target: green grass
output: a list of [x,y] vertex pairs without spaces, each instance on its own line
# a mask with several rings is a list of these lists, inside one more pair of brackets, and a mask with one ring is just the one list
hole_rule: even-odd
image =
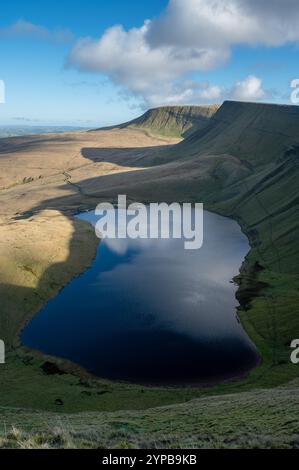
[[199,129],[203,129],[208,123],[210,119],[219,108],[215,105],[209,106],[166,106],[149,110],[142,116],[120,127],[136,127],[145,131],[152,135],[157,135],[163,137],[186,137]]
[[83,413],[67,415],[61,413],[37,412],[7,408],[2,409],[2,427],[0,424],[0,448],[98,448],[109,449],[118,448],[122,449],[129,448],[213,448],[299,448],[299,439],[298,426],[299,412],[297,392],[299,384],[298,380],[286,386],[277,388],[270,393],[264,390],[221,396],[211,396],[180,405],[162,407],[141,412],[135,411],[125,411],[109,413]]
[[[150,202],[149,189],[162,200],[203,201],[208,209],[237,220],[250,240],[251,250],[242,268],[238,280],[240,287],[238,294],[241,304],[239,315],[246,330],[259,349],[262,359],[262,363],[245,378],[211,387],[185,388],[144,387],[88,378],[80,379],[74,370],[64,375],[46,376],[40,368],[45,358],[17,348],[9,354],[7,366],[1,369],[1,389],[0,404],[6,426],[15,425],[21,434],[20,440],[3,436],[3,445],[20,446],[19,442],[43,442],[45,429],[39,419],[51,421],[49,434],[44,443],[55,448],[52,419],[59,417],[72,422],[71,438],[74,446],[160,446],[233,447],[298,447],[298,381],[288,384],[299,376],[299,366],[290,363],[290,342],[299,336],[299,230],[298,209],[299,153],[296,146],[297,112],[282,108],[285,134],[266,132],[265,126],[273,116],[273,130],[279,130],[279,109],[266,107],[258,114],[257,104],[251,107],[246,120],[243,114],[243,105],[229,106],[225,120],[217,113],[210,131],[195,133],[181,144],[161,154],[161,162],[171,160],[189,164],[200,163],[202,153],[210,149],[210,167],[197,180],[195,170],[169,181],[169,173],[157,183],[149,173],[147,186],[138,183],[137,174],[132,198]],[[57,446],[67,446],[63,431]],[[91,440],[89,433],[93,422],[95,434]],[[43,410],[39,413],[27,411],[21,408]],[[167,405],[167,409],[145,410]],[[37,426],[40,430],[35,434],[30,434]],[[25,428],[32,420],[32,430]],[[114,412],[108,418],[105,412]],[[61,399],[64,405],[56,404]]]

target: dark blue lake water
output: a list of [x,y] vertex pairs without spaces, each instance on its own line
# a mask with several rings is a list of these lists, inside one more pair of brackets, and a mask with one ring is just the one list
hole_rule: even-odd
[[[151,384],[196,384],[202,382],[215,382],[242,374],[255,366],[258,357],[255,347],[245,332],[236,315],[236,288],[231,279],[236,275],[249,248],[248,242],[237,223],[232,220],[204,211],[204,243],[200,250],[185,250],[183,240],[105,240],[100,243],[96,258],[91,267],[68,285],[35,316],[22,333],[22,342],[27,346],[54,356],[66,358],[82,366],[92,373],[104,378]],[[80,218],[95,223],[96,219],[94,212],[82,214]]]

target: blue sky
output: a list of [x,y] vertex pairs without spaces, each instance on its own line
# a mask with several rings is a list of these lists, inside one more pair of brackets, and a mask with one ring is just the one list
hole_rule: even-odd
[[[265,0],[263,9],[256,0],[241,0],[241,9],[235,0],[215,0],[219,10],[211,10],[211,2],[203,0],[158,0],[125,2],[120,0],[101,1],[91,0],[80,1],[56,0],[39,2],[35,0],[11,0],[2,10],[0,25],[0,54],[1,60],[0,79],[4,80],[6,88],[6,103],[0,105],[0,125],[71,125],[92,127],[125,121],[141,113],[145,108],[162,104],[220,102],[224,99],[238,99],[289,103],[291,79],[299,78],[297,28],[299,16],[299,8],[293,0]],[[222,8],[225,3],[229,10],[229,16]]]

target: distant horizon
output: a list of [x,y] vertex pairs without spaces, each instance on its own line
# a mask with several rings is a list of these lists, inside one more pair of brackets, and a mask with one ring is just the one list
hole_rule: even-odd
[[40,124],[42,125],[26,124],[23,125],[19,124],[11,124],[6,125],[4,124],[0,124],[0,128],[48,128],[61,128],[80,129],[87,129],[90,127],[88,126],[75,126],[71,125],[55,124]]
[[[0,80],[5,84],[5,103],[0,104],[0,125],[14,125],[23,119],[24,125],[57,126],[104,127],[135,119],[147,109],[170,105],[201,105],[232,100],[291,105],[292,81],[298,79],[297,67],[299,34],[298,30],[299,10],[292,0],[274,3],[245,0],[215,0],[212,5],[208,0],[153,0],[141,3],[133,0],[129,8],[120,0],[112,0],[108,3],[91,0],[75,3],[70,0],[64,0],[62,9],[59,0],[46,1],[41,4],[34,0],[25,3],[20,0],[13,0],[4,8],[0,21],[0,47],[2,63]],[[213,8],[218,8],[215,16]]]
[[0,129],[7,129],[11,128],[18,129],[42,129],[49,128],[60,129],[81,130],[96,129],[115,126],[129,122],[143,115],[147,112],[155,109],[177,107],[205,107],[218,106],[219,108],[226,102],[232,102],[246,104],[252,104],[274,106],[283,106],[298,107],[298,105],[290,103],[283,103],[256,101],[245,101],[239,100],[227,99],[220,102],[208,103],[182,104],[165,104],[159,105],[142,110],[133,117],[131,119],[120,121],[116,119],[112,122],[107,124],[98,122],[90,123],[89,125],[69,124],[62,123],[58,120],[53,122],[38,123],[22,121],[21,119],[14,118],[19,122],[8,123],[8,124],[0,122]]

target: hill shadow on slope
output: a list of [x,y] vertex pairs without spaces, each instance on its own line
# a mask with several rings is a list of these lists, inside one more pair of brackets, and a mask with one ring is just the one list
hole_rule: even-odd
[[86,147],[81,149],[81,155],[94,163],[111,163],[124,166],[139,167],[150,166],[154,166],[165,160],[163,156],[167,154],[165,153],[174,147],[174,145],[168,145],[155,146],[143,147],[127,147],[123,148],[115,147]]

